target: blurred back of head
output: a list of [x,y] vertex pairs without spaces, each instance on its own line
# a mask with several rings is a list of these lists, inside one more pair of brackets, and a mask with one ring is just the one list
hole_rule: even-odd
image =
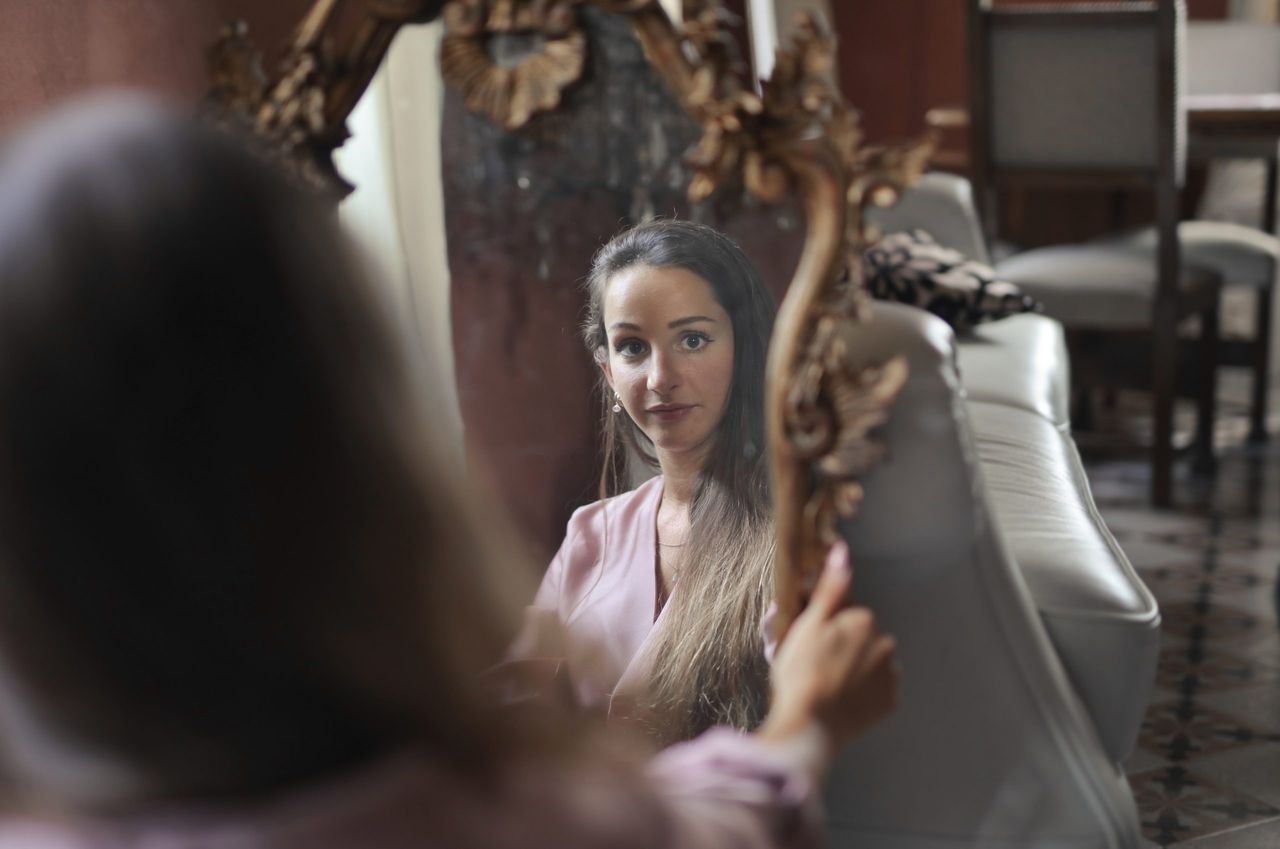
[[482,763],[490,729],[469,692],[474,671],[498,656],[511,633],[500,597],[521,598],[476,544],[471,512],[443,476],[399,340],[349,258],[330,211],[316,206],[229,136],[207,129],[135,95],[120,94],[72,105],[16,138],[0,155],[0,683],[0,754],[17,780],[58,783],[23,716],[31,715],[63,745],[131,766],[135,787],[52,789],[100,805],[141,797],[256,793],[370,757],[415,740],[455,760]]

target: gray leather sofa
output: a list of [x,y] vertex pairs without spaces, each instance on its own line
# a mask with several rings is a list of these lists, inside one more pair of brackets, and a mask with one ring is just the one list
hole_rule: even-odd
[[[1152,688],[1159,637],[1159,609],[1098,516],[1070,433],[1067,412],[1068,364],[1060,325],[1039,315],[1025,315],[991,324],[959,340],[939,319],[912,307],[877,303],[873,322],[848,338],[852,358],[870,363],[903,353],[912,373],[884,431],[890,456],[865,478],[867,495],[859,518],[844,529],[851,544],[857,599],[875,608],[885,630],[898,636],[904,672],[902,709],[842,755],[830,783],[826,804],[834,847],[1137,847],[1140,841],[1136,810],[1119,762],[1131,751]],[[884,230],[920,226],[951,247],[985,259],[965,181],[948,175],[930,175],[897,206],[878,215]]]

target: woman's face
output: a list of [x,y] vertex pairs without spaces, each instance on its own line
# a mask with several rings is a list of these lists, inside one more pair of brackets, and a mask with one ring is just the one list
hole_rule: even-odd
[[697,274],[681,268],[658,268],[637,264],[618,273],[607,282],[603,303],[603,320],[607,335],[607,355],[600,364],[621,405],[662,454],[673,455],[704,449],[724,414],[733,381],[734,337],[730,317],[714,297],[711,285]]

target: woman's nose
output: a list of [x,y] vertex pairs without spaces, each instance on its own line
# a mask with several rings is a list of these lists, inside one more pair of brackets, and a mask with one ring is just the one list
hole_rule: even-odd
[[660,394],[667,394],[678,385],[678,375],[669,356],[661,353],[656,353],[651,359],[647,383],[647,389],[652,392]]

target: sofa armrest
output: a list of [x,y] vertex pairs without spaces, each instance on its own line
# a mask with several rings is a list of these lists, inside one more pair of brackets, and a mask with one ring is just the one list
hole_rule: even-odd
[[[855,368],[902,355],[911,372],[882,431],[888,455],[863,477],[866,495],[856,518],[843,526],[854,569],[853,599],[873,609],[884,631],[897,637],[903,672],[900,710],[848,747],[833,768],[826,794],[830,844],[839,849],[950,849],[1001,846],[1136,846],[1139,840],[1136,813],[1127,783],[1104,748],[1087,708],[1074,687],[992,511],[966,403],[955,367],[954,336],[943,321],[915,307],[875,302],[871,321],[850,329],[845,338],[849,366]],[[1026,413],[1056,434],[1047,421]]]

